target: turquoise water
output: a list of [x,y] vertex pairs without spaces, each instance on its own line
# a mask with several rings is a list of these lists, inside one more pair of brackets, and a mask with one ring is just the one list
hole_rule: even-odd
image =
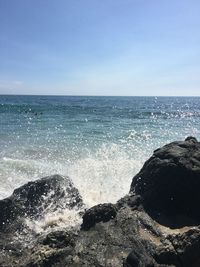
[[129,191],[129,187],[133,176],[137,173],[146,159],[152,154],[153,150],[168,142],[176,140],[182,140],[189,135],[193,135],[200,139],[200,98],[184,97],[112,97],[34,96],[0,96],[0,199],[12,194],[13,189],[29,181],[48,175],[56,173],[69,176],[82,195],[86,204],[90,206],[102,202],[114,202]]

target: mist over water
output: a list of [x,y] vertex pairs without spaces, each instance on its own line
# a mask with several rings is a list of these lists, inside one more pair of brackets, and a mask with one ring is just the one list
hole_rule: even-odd
[[[187,136],[192,135],[200,139],[200,98],[178,97],[77,97],[69,96],[65,97],[43,96],[0,96],[0,199],[5,198],[12,194],[13,190],[29,181],[53,174],[59,174],[70,177],[82,196],[87,207],[104,202],[115,202],[128,192],[132,178],[139,170],[145,161],[152,153],[154,149],[171,141],[182,140]],[[45,219],[37,227],[41,227]],[[63,216],[65,216],[68,211],[64,211]]]

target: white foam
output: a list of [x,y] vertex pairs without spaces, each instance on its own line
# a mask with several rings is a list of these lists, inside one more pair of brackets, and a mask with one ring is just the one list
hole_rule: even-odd
[[[0,164],[2,169],[1,174],[1,187],[0,196],[3,198],[9,196],[14,189],[27,182],[33,180],[57,173],[62,175],[66,175],[70,177],[82,196],[84,204],[88,207],[101,203],[110,202],[114,203],[120,198],[129,192],[132,177],[138,172],[144,160],[144,155],[131,143],[127,149],[128,142],[117,144],[113,143],[107,144],[103,144],[96,149],[91,150],[86,149],[82,156],[75,160],[67,158],[67,152],[63,150],[61,157],[53,158],[48,156],[42,159],[23,158],[19,158],[19,154],[15,157],[2,157]],[[55,210],[50,204],[38,220],[34,220],[27,218],[26,223],[28,231],[27,235],[27,240],[31,239],[32,235],[50,231],[53,229],[74,227],[80,225],[81,221],[78,210],[61,209]],[[66,154],[66,161],[62,160]]]
[[99,203],[108,202],[115,202],[129,191],[131,181],[133,176],[139,169],[141,165],[140,159],[136,160],[129,155],[122,149],[124,147],[114,144],[109,145],[103,145],[97,150],[95,154],[87,155],[86,157],[79,160],[69,167],[69,176],[72,177],[75,184],[78,188],[83,198],[86,205],[91,206],[95,205]]
[[[29,181],[33,180],[57,173],[63,175],[68,175],[72,180],[82,196],[85,203],[90,206],[103,202],[115,202],[122,196],[128,192],[132,178],[142,165],[143,161],[145,160],[145,156],[140,152],[132,145],[127,148],[127,143],[118,144],[112,143],[110,144],[104,144],[95,150],[85,150],[84,156],[82,156],[78,159],[74,160],[67,158],[67,152],[63,150],[63,154],[52,160],[49,156],[42,159],[33,159],[26,157],[25,159],[19,158],[19,155],[11,157],[4,157],[0,160],[1,172],[0,177],[1,175],[0,197],[3,198],[9,196],[14,189]],[[66,161],[63,160],[66,153]]]
[[75,227],[79,227],[79,224],[80,226],[82,220],[80,216],[78,211],[74,209],[70,210],[68,209],[64,209],[66,210],[61,210],[45,214],[39,219],[35,220],[27,218],[25,221],[25,223],[29,230],[35,234],[39,234],[52,231],[52,229],[56,230],[62,228],[66,229],[70,229]]

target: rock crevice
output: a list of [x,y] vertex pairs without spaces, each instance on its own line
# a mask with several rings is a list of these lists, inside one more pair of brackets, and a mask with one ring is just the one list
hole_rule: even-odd
[[[63,179],[58,177],[42,179],[24,186],[16,190],[10,198],[0,201],[0,229],[4,242],[7,242],[9,250],[4,247],[4,251],[0,255],[0,265],[4,267],[8,266],[27,267],[57,266],[84,267],[121,267],[200,267],[200,211],[199,207],[200,199],[199,189],[200,185],[200,143],[193,137],[188,137],[185,141],[173,142],[154,151],[153,155],[144,165],[140,171],[133,179],[129,193],[115,204],[106,203],[95,206],[84,212],[82,225],[79,231],[62,229],[58,231],[52,230],[49,234],[39,236],[32,247],[22,247],[20,254],[16,247],[9,246],[10,237],[7,228],[16,229],[16,218],[23,217],[25,212],[31,216],[37,216],[38,207],[40,208],[41,195],[46,194],[53,186],[55,194],[48,199],[54,202],[56,210],[62,202],[67,204],[62,208],[84,207],[80,195],[69,180],[63,193],[63,186],[58,186]],[[0,241],[0,247],[3,247],[2,241]],[[46,191],[46,182],[48,190]]]

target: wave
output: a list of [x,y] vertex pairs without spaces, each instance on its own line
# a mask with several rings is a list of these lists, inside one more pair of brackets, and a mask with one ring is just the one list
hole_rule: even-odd
[[[81,224],[82,218],[80,215],[79,211],[74,209],[70,210],[68,209],[64,209],[66,210],[60,210],[52,212],[46,213],[43,217],[42,215],[39,219],[35,219],[35,220],[27,218],[25,221],[26,228],[24,228],[24,233],[28,234],[29,231],[31,231],[33,235],[36,234],[47,233],[52,231],[52,227],[55,230],[62,228],[69,229],[77,227]],[[28,238],[32,237],[31,236],[29,232]]]
[[[108,202],[114,203],[123,196],[128,193],[132,178],[139,170],[146,156],[140,149],[140,153],[137,147],[127,148],[127,144],[119,144],[112,143],[108,144],[103,144],[95,150],[87,149],[84,155],[77,159],[70,159],[66,157],[65,161],[61,160],[65,153],[63,149],[62,157],[52,158],[48,157],[42,158],[32,158],[33,151],[26,148],[21,152],[22,157],[7,156],[1,157],[0,162],[1,171],[0,178],[0,197],[5,198],[12,194],[14,189],[30,181],[57,173],[64,176],[69,176],[78,190],[83,199],[83,204],[88,208],[97,204]],[[35,235],[42,234],[61,228],[74,228],[79,227],[81,223],[80,210],[72,210],[60,208],[56,210],[50,205],[46,211],[37,219],[28,218],[24,221],[26,226],[21,233],[16,234],[16,239],[27,245],[33,241]],[[26,158],[22,158],[24,150],[26,154]],[[27,151],[30,151],[30,158],[28,158]]]
[[[138,171],[142,164],[145,156],[140,151],[141,155],[136,157],[135,155],[139,152],[135,146],[135,153],[129,153],[132,148],[134,152],[134,147],[127,149],[127,144],[113,144],[104,144],[94,151],[86,149],[82,156],[76,159],[71,159],[64,156],[65,152],[59,157],[55,154],[53,158],[48,156],[43,158],[27,158],[19,158],[19,154],[17,154],[18,158],[5,156],[0,159],[1,173],[1,184],[0,197],[3,198],[9,196],[15,188],[20,186],[28,181],[33,180],[56,173],[69,176],[75,185],[79,190],[87,206],[92,206],[101,202],[114,202],[129,191],[130,182],[134,174]],[[24,149],[26,152],[30,150]],[[23,156],[23,151],[21,154]]]

